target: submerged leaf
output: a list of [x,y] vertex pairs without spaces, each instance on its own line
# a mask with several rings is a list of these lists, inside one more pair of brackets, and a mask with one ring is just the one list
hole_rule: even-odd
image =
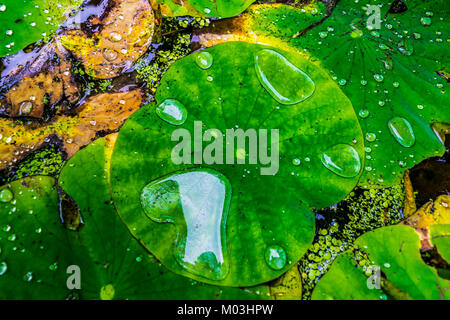
[[128,117],[136,110],[140,107],[142,98],[140,90],[107,94],[100,94],[89,98],[75,110],[76,116],[61,115],[54,118],[51,122],[45,123],[25,122],[27,123],[16,123],[12,120],[0,118],[0,169],[3,169],[22,159],[31,152],[38,149],[43,145],[53,140],[59,141],[63,145],[63,149],[69,158],[82,147],[88,144],[95,138],[97,133],[111,132],[119,128]]
[[[106,79],[116,77],[131,67],[147,50],[150,46],[153,34],[154,22],[153,10],[147,0],[113,0],[111,5],[105,7],[107,11],[102,14],[106,17],[101,19],[97,16],[90,20],[90,23],[96,26],[95,30],[101,29],[92,33],[79,29],[65,31],[59,35],[60,39],[64,46],[72,52],[83,64],[87,73],[91,76],[97,78]],[[101,3],[98,7],[102,7]]]
[[69,53],[56,38],[41,48],[37,48],[28,53],[21,52],[15,55],[4,58],[3,63],[6,70],[2,70],[0,79],[1,93],[4,98],[0,96],[0,114],[6,115],[10,117],[27,117],[42,118],[48,109],[61,102],[64,98],[70,103],[74,103],[80,98],[80,86],[75,80],[72,73],[69,57]]

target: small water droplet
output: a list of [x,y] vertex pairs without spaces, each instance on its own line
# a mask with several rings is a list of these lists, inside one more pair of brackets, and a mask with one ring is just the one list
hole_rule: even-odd
[[201,52],[197,54],[196,59],[195,58],[196,63],[200,68],[205,70],[210,68],[212,66],[213,62],[213,57],[209,52],[205,51],[201,51]]
[[179,101],[172,99],[165,99],[156,109],[156,113],[160,118],[168,123],[176,126],[181,125],[186,121],[188,114],[187,109]]
[[353,146],[345,144],[338,144],[333,146],[322,153],[321,158],[322,164],[328,169],[334,173],[342,177],[347,178],[352,178],[358,175],[361,169],[361,163],[360,158],[356,150]]
[[118,42],[122,40],[122,35],[120,33],[116,32],[111,32],[109,35],[109,39],[113,42]]
[[368,132],[367,134],[366,132],[365,139],[370,142],[374,142],[376,139],[376,135],[377,134],[373,133]]
[[431,25],[432,23],[431,18],[429,17],[421,17],[420,21],[422,25],[427,26]]
[[379,82],[383,82],[384,78],[383,75],[379,74],[374,74],[374,77],[375,81]]
[[301,160],[298,158],[296,158],[292,160],[293,165],[295,166],[299,166],[301,164]]
[[285,250],[281,247],[277,245],[272,245],[268,247],[267,246],[265,253],[265,260],[267,264],[271,269],[276,270],[280,270],[284,268],[286,264],[287,260],[287,258]]
[[0,276],[4,275],[8,269],[7,263],[4,261],[0,263]]
[[389,130],[397,142],[404,147],[408,148],[413,146],[415,142],[415,137],[413,129],[410,123],[406,119],[399,117],[395,117],[390,119],[388,123]]
[[4,189],[0,190],[0,202],[7,203],[5,202],[10,202],[12,200],[14,196],[12,192],[9,188],[2,188]]
[[27,282],[30,282],[33,278],[33,274],[32,272],[28,272],[24,275],[23,279]]
[[33,106],[32,102],[28,101],[23,101],[25,102],[20,103],[19,108],[19,115],[27,115],[31,113]]
[[319,32],[319,37],[323,39],[327,37],[328,35],[328,33],[324,31],[320,31],[322,32]]
[[307,99],[315,92],[315,84],[309,76],[286,59],[283,55],[273,50],[268,49],[264,49],[255,54],[255,65],[258,78],[261,84],[274,99],[281,104],[290,105],[298,103]]
[[369,110],[365,109],[361,109],[358,114],[359,114],[360,117],[364,119],[368,117],[369,115]]
[[102,53],[104,57],[107,61],[112,62],[117,59],[118,55],[118,54],[115,50],[106,48],[102,51]]

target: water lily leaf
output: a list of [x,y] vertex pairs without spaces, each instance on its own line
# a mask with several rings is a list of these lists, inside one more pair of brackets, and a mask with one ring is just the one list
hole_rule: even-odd
[[26,0],[22,1],[12,0],[3,0],[0,6],[0,57],[12,54],[18,52],[28,45],[37,41],[57,30],[60,25],[64,20],[67,14],[81,5],[84,0]]
[[448,203],[450,202],[450,196],[446,195],[438,196],[435,201],[430,201],[424,204],[421,208],[417,210],[404,221],[400,224],[408,225],[414,228],[419,236],[421,243],[421,249],[423,252],[433,250],[434,246],[432,243],[430,229],[435,225],[446,224],[450,224],[450,212]]
[[[0,213],[0,241],[1,245],[0,266],[0,298],[5,299],[64,299],[70,295],[70,290],[66,287],[66,282],[69,275],[66,272],[68,266],[76,264],[87,274],[94,271],[80,259],[86,252],[84,248],[77,245],[76,234],[68,231],[62,227],[59,215],[59,206],[58,195],[54,178],[35,176],[12,182],[0,189]],[[5,194],[10,193],[9,197],[5,199]]]
[[[310,54],[319,59],[324,67],[328,69],[350,99],[356,112],[360,114],[360,123],[365,136],[367,148],[365,170],[360,182],[361,186],[389,187],[398,183],[406,169],[412,167],[424,159],[444,153],[445,147],[431,126],[434,122],[450,123],[450,114],[444,106],[449,106],[448,85],[444,72],[448,67],[448,59],[449,43],[445,37],[446,21],[450,13],[448,3],[443,0],[407,2],[407,11],[399,13],[388,13],[392,1],[384,0],[364,0],[357,3],[351,0],[343,0],[338,3],[329,18],[303,36],[287,39],[294,47],[307,49]],[[380,29],[375,25],[371,31],[367,23],[377,21],[374,11],[369,15],[368,5],[380,6]]]
[[288,38],[298,34],[317,23],[324,18],[325,12],[325,6],[322,2],[312,2],[299,8],[282,4],[253,4],[243,13],[236,17],[215,21],[208,27],[194,30],[195,40],[201,45],[205,47],[210,47],[217,44],[228,41],[243,41],[257,43],[263,43],[285,49],[286,43],[277,40],[279,38]]
[[47,110],[55,106],[65,98],[70,103],[75,103],[80,97],[80,86],[74,79],[69,61],[70,54],[61,44],[56,38],[55,38],[41,48],[37,48],[27,53],[23,52],[10,56],[4,58],[2,62],[5,68],[1,71],[0,84],[2,97],[0,97],[0,114],[12,117],[27,117],[42,118]]
[[243,11],[256,0],[233,0],[229,1],[221,0],[191,0],[187,1],[165,0],[151,0],[152,6],[155,8],[159,7],[163,16],[183,16],[187,15],[199,17],[200,16],[226,18],[235,16],[243,12]]
[[367,253],[372,261],[381,268],[381,270],[387,279],[403,292],[412,298],[421,300],[426,299],[436,300],[441,299],[450,299],[450,282],[442,279],[438,276],[436,270],[426,265],[421,258],[420,253],[420,241],[418,236],[410,226],[397,225],[378,229],[367,233],[360,237],[354,244],[358,246]]
[[152,8],[147,0],[113,0],[110,5],[105,6],[103,2],[99,3],[97,8],[94,11],[103,9],[104,12],[95,15],[88,23],[95,25],[93,33],[80,29],[70,30],[62,32],[59,36],[62,43],[68,49],[83,63],[86,71],[90,76],[103,79],[113,78],[131,67],[147,50],[150,46],[153,34],[154,24],[154,17]]
[[371,286],[368,286],[368,278],[352,262],[353,253],[347,251],[337,257],[333,263],[331,269],[320,279],[313,292],[311,299],[314,300],[382,300],[384,294],[381,290]]
[[[113,197],[120,216],[137,239],[171,270],[200,281],[233,286],[247,286],[265,282],[278,277],[303,255],[312,240],[314,232],[314,216],[307,206],[321,207],[333,204],[346,195],[357,184],[363,151],[362,135],[354,112],[346,98],[324,71],[301,56],[265,46],[240,42],[228,42],[191,55],[175,63],[163,77],[156,95],[158,107],[151,105],[140,109],[128,120],[120,132],[113,156],[111,168]],[[261,163],[249,164],[250,151],[247,146],[235,146],[228,152],[236,164],[222,164],[225,160],[180,164],[177,152],[171,161],[172,150],[178,143],[171,139],[174,129],[183,129],[194,139],[194,131],[216,129],[209,132],[218,142],[227,129],[262,130],[279,130],[279,170],[268,175],[261,174],[270,166]],[[215,226],[191,221],[190,214],[208,212],[206,205],[216,205]],[[183,213],[177,187],[180,183],[192,206],[200,209]],[[265,79],[284,79],[275,83],[279,91],[268,93],[271,83],[261,83]],[[197,256],[187,261],[191,244],[197,250],[192,255],[201,255],[201,262],[195,263]],[[219,157],[226,154],[225,144],[217,148]],[[298,90],[289,91],[295,82],[303,84]],[[337,153],[345,163],[335,163]],[[226,220],[218,218],[221,207]],[[187,163],[194,155],[186,151]],[[216,243],[212,249],[204,247],[211,242]],[[277,150],[273,139],[270,150]],[[193,150],[197,158],[203,151]],[[258,54],[259,67],[254,65]],[[195,227],[203,231],[196,234]],[[210,183],[200,182],[201,177]],[[192,239],[188,237],[191,231],[194,235]],[[257,70],[263,70],[258,78]]]
[[[99,139],[81,151],[67,163],[61,174],[59,182],[76,200],[80,208],[84,224],[78,233],[65,229],[61,224],[58,206],[58,195],[54,179],[49,177],[35,177],[13,182],[0,190],[1,199],[5,200],[5,189],[12,193],[12,199],[6,202],[0,201],[0,215],[2,254],[0,261],[0,297],[4,299],[190,299],[251,299],[268,298],[267,289],[257,295],[241,289],[215,287],[199,283],[177,275],[164,268],[142,247],[132,237],[116,213],[110,197],[106,168],[109,151],[105,139]],[[66,284],[70,275],[66,268],[73,265],[79,266],[81,278],[81,290],[69,290]]]
[[450,224],[434,225],[430,227],[430,231],[431,241],[437,248],[440,255],[448,262],[450,262]]
[[361,250],[363,254],[359,253],[359,265],[366,271],[357,268],[352,260],[356,261],[353,253],[349,251],[338,257],[327,274],[318,283],[313,293],[312,299],[388,299],[412,299],[425,300],[429,299],[438,300],[448,300],[450,296],[450,282],[439,277],[436,270],[425,264],[420,255],[420,242],[418,236],[410,226],[398,225],[381,228],[367,233],[356,240],[355,246]]
[[97,133],[107,133],[118,129],[131,114],[140,107],[142,100],[142,94],[140,90],[135,90],[126,92],[100,94],[87,98],[85,102],[79,106],[74,110],[75,116],[63,115],[56,116],[50,122],[40,123],[30,121],[26,122],[16,122],[10,119],[0,118],[0,169],[3,169],[22,159],[31,152],[39,148],[52,140],[59,141],[62,145],[64,150],[69,158],[82,147],[88,144],[95,138]]

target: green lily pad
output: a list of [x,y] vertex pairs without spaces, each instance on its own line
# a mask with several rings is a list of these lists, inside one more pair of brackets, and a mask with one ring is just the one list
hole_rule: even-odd
[[356,240],[355,244],[367,253],[372,261],[381,268],[387,279],[402,291],[406,293],[414,299],[430,299],[434,300],[450,298],[450,282],[439,278],[435,270],[424,263],[420,255],[420,240],[414,229],[408,226],[398,225],[378,229],[367,233]]
[[[450,123],[450,114],[444,106],[449,106],[447,77],[449,42],[445,34],[447,20],[450,13],[447,1],[443,0],[406,2],[407,10],[400,13],[388,13],[392,1],[384,0],[362,0],[357,3],[352,0],[344,0],[339,2],[329,18],[303,36],[286,40],[295,47],[305,49],[314,57],[320,60],[348,96],[360,118],[360,123],[366,139],[366,160],[364,173],[360,182],[361,186],[389,187],[399,182],[405,170],[410,168],[429,157],[443,154],[445,150],[444,145],[431,126],[434,122]],[[380,29],[370,29],[366,23],[376,21],[376,16],[366,14],[369,5],[380,6]]]
[[92,269],[77,258],[85,255],[85,248],[76,245],[71,246],[77,242],[75,233],[69,232],[62,227],[59,214],[58,195],[55,185],[55,180],[51,177],[37,176],[15,181],[3,187],[1,191],[8,190],[14,197],[8,202],[0,202],[0,275],[0,298],[5,299],[64,299],[70,295],[70,291],[65,284],[69,275],[65,272],[70,265],[79,265],[86,274],[92,273]]
[[450,225],[433,225],[429,227],[430,231],[430,237],[431,241],[437,248],[440,254],[446,261],[450,263]]
[[65,18],[66,14],[72,10],[77,8],[82,4],[83,0],[50,0],[4,0],[0,2],[0,57],[12,54],[18,52],[28,45],[48,36],[53,32],[56,31]]
[[152,0],[152,4],[156,7],[159,6],[163,15],[166,16],[183,16],[187,15],[194,16],[199,16],[223,18],[233,17],[243,12],[246,8],[252,4],[255,0],[192,0],[181,2],[170,0]]
[[[325,276],[319,282],[313,294],[313,298],[322,299],[322,298],[343,299],[356,297],[360,299],[376,299],[389,297],[391,299],[448,300],[450,296],[450,281],[440,278],[436,270],[425,264],[420,255],[420,240],[413,228],[403,225],[397,225],[382,228],[366,233],[355,241],[355,246],[368,255],[368,259],[360,259],[365,262],[359,264],[365,267],[374,266],[380,270],[378,277],[381,290],[376,289],[375,285],[364,287],[371,280],[364,276],[362,269],[351,268],[352,254],[347,253],[339,257]],[[374,292],[369,293],[368,289]]]
[[[279,276],[304,254],[314,235],[314,216],[308,207],[324,207],[335,203],[345,196],[358,182],[363,155],[363,140],[356,116],[348,100],[323,70],[300,55],[265,46],[240,42],[228,42],[191,55],[175,63],[163,77],[156,96],[157,102],[164,107],[167,117],[161,117],[161,108],[150,105],[143,107],[130,117],[120,132],[113,156],[111,169],[113,197],[120,216],[134,236],[166,266],[173,271],[203,282],[232,286],[247,286],[265,282]],[[184,164],[176,149],[172,157],[172,149],[178,145],[177,139],[171,139],[172,134],[186,133],[199,143],[199,131],[208,131],[207,136],[218,144],[226,130],[239,128],[261,134],[260,128],[272,133],[267,139],[276,139],[273,130],[279,129],[279,166],[260,163],[251,156],[256,154],[246,146],[227,147],[231,164],[226,164],[226,143],[219,147],[216,159],[199,161],[202,151],[192,149],[193,153],[186,151]],[[277,147],[275,140],[268,141],[270,155]],[[206,156],[212,147],[209,143],[203,143]]]
[[[0,258],[0,297],[4,299],[191,299],[257,299],[270,297],[267,286],[258,289],[258,294],[247,290],[209,286],[177,275],[162,267],[130,234],[116,213],[110,197],[105,162],[111,152],[106,152],[104,139],[100,139],[75,155],[63,169],[59,183],[68,191],[77,202],[82,213],[84,225],[79,232],[74,232],[62,227],[58,206],[58,195],[54,179],[50,177],[31,177],[11,183],[1,190],[11,190],[14,198],[7,202],[0,202],[1,249]],[[67,283],[71,274],[67,272],[69,266],[79,266],[81,278],[81,289],[68,290]]]
[[339,255],[333,263],[331,268],[318,283],[315,288],[311,297],[312,300],[383,300],[384,294],[380,289],[368,286],[368,279],[354,264],[351,260],[353,256],[351,252],[344,252],[343,254]]

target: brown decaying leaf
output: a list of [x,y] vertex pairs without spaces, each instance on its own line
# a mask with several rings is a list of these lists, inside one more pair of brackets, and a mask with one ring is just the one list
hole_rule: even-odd
[[3,99],[0,100],[0,113],[11,117],[26,116],[37,118],[42,118],[46,106],[55,105],[65,98],[71,103],[75,103],[80,98],[80,89],[72,75],[68,52],[57,39],[54,39],[41,48],[27,54],[20,53],[7,59],[8,66],[13,66],[9,72],[2,73],[2,78],[0,82],[3,92],[6,92]]
[[301,277],[300,273],[298,269],[298,264],[295,264],[284,274],[280,277],[270,283],[269,286],[271,295],[277,300],[301,300],[302,296],[302,284]]
[[127,92],[111,93],[100,94],[90,97],[74,111],[78,114],[74,116],[61,115],[54,118],[51,122],[39,124],[31,121],[24,124],[16,124],[13,120],[0,118],[0,170],[12,165],[23,158],[32,151],[39,148],[51,140],[51,138],[55,138],[61,141],[62,148],[67,154],[68,159],[82,147],[90,143],[99,133],[104,134],[117,130],[131,114],[139,108],[142,102],[142,93],[139,89]]
[[107,79],[115,77],[133,65],[147,50],[150,46],[153,34],[154,22],[154,17],[152,8],[147,0],[111,0],[114,4],[105,18],[99,21],[97,17],[95,22],[101,24],[102,28],[97,32],[91,35],[86,34],[84,30],[68,30],[59,35],[62,43],[68,49],[81,61],[84,66],[86,71],[90,76],[103,79]]
[[430,236],[429,227],[433,225],[444,224],[450,224],[450,195],[441,195],[434,201],[429,201],[406,220],[401,223],[408,225],[414,228],[419,235],[421,242],[421,251],[427,251],[433,249],[433,246],[430,240]]

